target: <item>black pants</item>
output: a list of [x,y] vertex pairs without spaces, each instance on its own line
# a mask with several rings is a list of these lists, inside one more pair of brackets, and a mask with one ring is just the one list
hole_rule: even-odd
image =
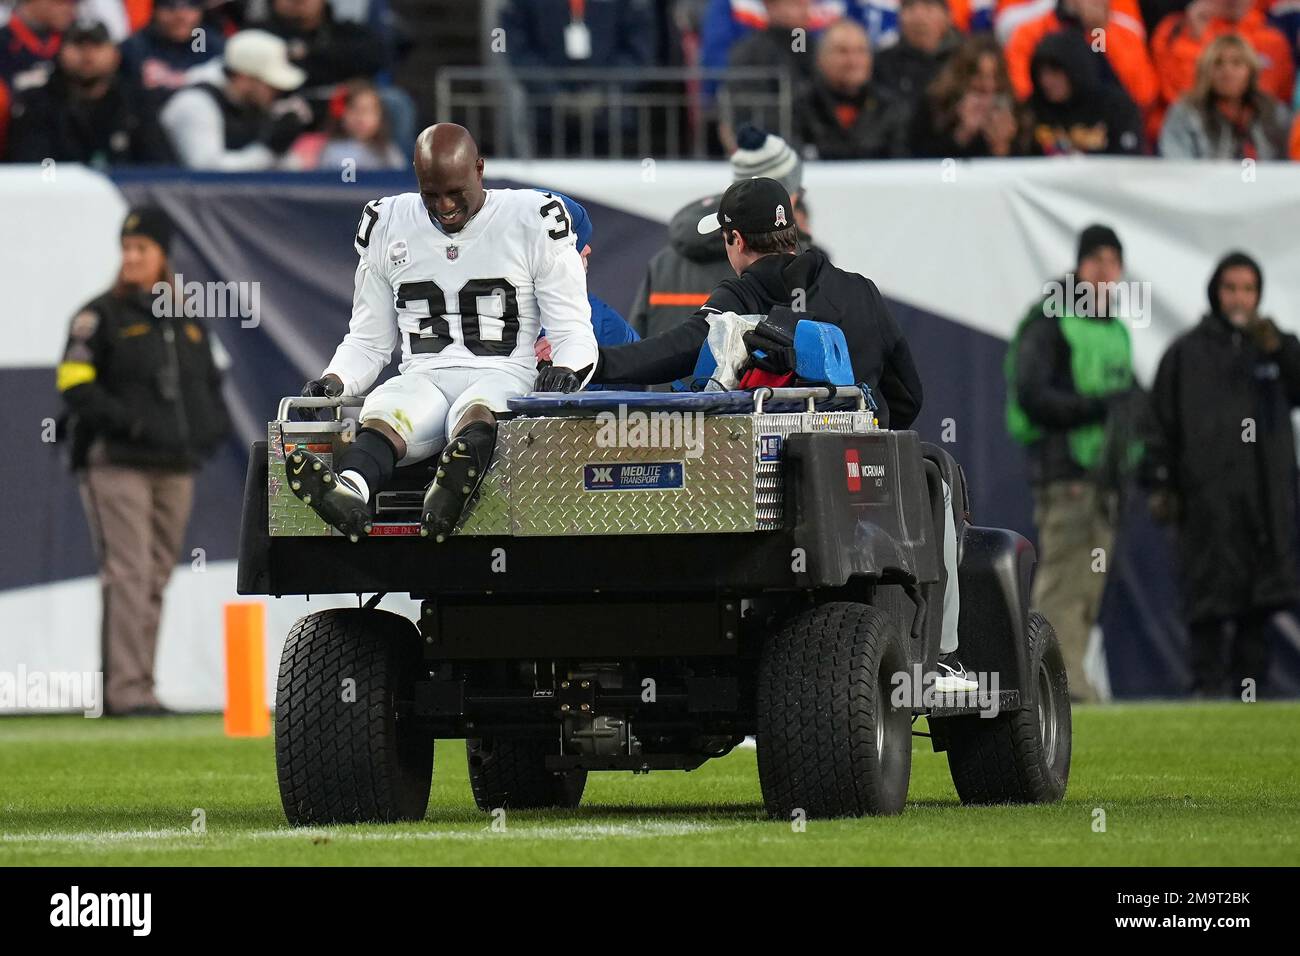
[[1267,627],[1276,609],[1255,609],[1243,615],[1195,622],[1189,625],[1191,660],[1193,676],[1192,692],[1212,696],[1238,697],[1243,692],[1242,680],[1254,679],[1256,691],[1262,690],[1266,683],[1270,660]]

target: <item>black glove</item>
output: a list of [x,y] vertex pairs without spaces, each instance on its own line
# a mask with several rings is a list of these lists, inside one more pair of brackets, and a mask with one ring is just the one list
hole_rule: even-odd
[[[801,319],[813,318],[807,313],[796,313],[787,306],[776,305],[772,307],[767,317],[758,323],[756,327],[742,336],[742,340],[750,354],[748,365],[776,374],[795,372],[796,356],[794,346],[794,330]],[[754,353],[761,352],[761,356]]]
[[[333,376],[308,381],[304,386],[301,392],[302,397],[318,397],[337,398],[342,394],[343,388],[342,383]],[[299,419],[305,421],[320,421],[319,415],[322,409],[316,408],[297,408]]]
[[796,365],[796,358],[792,335],[785,329],[764,320],[752,330],[743,334],[742,339],[750,355],[749,364],[762,370],[777,374],[793,372]]
[[310,107],[301,96],[292,96],[277,100],[271,107],[262,128],[260,140],[277,154],[283,153],[291,147],[298,136],[307,130],[313,122],[313,118]]
[[534,384],[533,390],[539,392],[555,392],[568,393],[576,391],[581,388],[582,383],[577,374],[571,369],[564,367],[550,365],[541,369]]

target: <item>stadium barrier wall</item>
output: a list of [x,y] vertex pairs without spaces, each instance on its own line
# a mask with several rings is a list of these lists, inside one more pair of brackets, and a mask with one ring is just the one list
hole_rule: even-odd
[[[53,375],[71,314],[110,284],[117,264],[117,233],[128,205],[148,200],[164,207],[178,223],[172,266],[188,280],[258,282],[260,311],[254,320],[213,317],[211,324],[230,359],[226,389],[238,435],[200,474],[196,508],[167,597],[158,662],[159,695],[180,709],[218,709],[223,700],[222,604],[234,598],[234,559],[247,444],[261,434],[278,398],[320,371],[346,329],[355,259],[351,241],[364,202],[413,187],[409,174],[358,174],[354,183],[329,174],[196,175],[165,171],[124,172],[111,179],[83,168],[0,167],[0,207],[7,213],[0,241],[0,271],[10,301],[0,311],[0,391],[6,455],[0,457],[0,486],[7,491],[6,540],[0,552],[0,672],[94,670],[98,665],[98,589],[88,534],[76,487],[44,425],[60,411]],[[838,264],[874,278],[909,335],[926,385],[925,409],[917,426],[926,439],[945,442],[969,472],[977,522],[1033,533],[1023,456],[1003,431],[1005,340],[1048,280],[1071,269],[1077,232],[1092,221],[1111,224],[1125,243],[1126,279],[1149,284],[1150,303],[1131,330],[1139,379],[1148,384],[1163,349],[1205,311],[1205,283],[1217,258],[1236,247],[1256,255],[1265,270],[1264,310],[1285,328],[1300,332],[1300,166],[1097,160],[810,164],[804,177],[814,236]],[[728,184],[726,163],[644,162],[489,162],[489,185],[542,186],[565,191],[587,204],[595,225],[590,289],[625,313],[674,210]],[[1110,563],[1111,577],[1092,665],[1118,697],[1176,695],[1187,680],[1170,541],[1133,506]],[[307,610],[355,602],[347,596],[268,601],[267,687],[272,694],[280,642],[292,621]],[[1300,657],[1294,627],[1279,629],[1275,681],[1284,692],[1300,693]],[[411,603],[391,595],[383,606],[410,613]]]

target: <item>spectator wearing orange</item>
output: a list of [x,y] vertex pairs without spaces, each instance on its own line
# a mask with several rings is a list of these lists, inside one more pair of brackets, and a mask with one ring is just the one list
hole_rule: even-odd
[[1295,78],[1295,70],[1289,43],[1282,33],[1270,25],[1252,0],[1192,0],[1184,12],[1169,15],[1162,20],[1152,37],[1152,55],[1159,79],[1162,102],[1168,106],[1193,89],[1196,82],[1198,61],[1206,48],[1219,36],[1230,33],[1238,34],[1253,48],[1259,63],[1258,88],[1285,103],[1291,102]]
[[1290,159],[1296,161],[1300,161],[1300,113],[1298,113],[1293,123],[1290,134],[1288,154]]
[[1290,114],[1285,104],[1259,89],[1259,65],[1253,49],[1241,36],[1229,33],[1217,37],[1204,50],[1197,65],[1197,74],[1194,88],[1170,108],[1166,115],[1160,139],[1160,153],[1167,158],[1195,159],[1248,159],[1269,160],[1285,158]]
[[[1055,0],[996,0],[993,16],[993,28],[997,39],[1004,45],[1020,25],[1050,12],[1055,5]],[[1145,25],[1149,19],[1144,12],[1147,3],[1141,3],[1137,0],[1112,0],[1111,12],[1117,16],[1126,17],[1139,24]],[[1187,0],[1167,0],[1176,6]]]
[[970,34],[986,32],[992,30],[995,7],[995,0],[946,0],[952,23],[962,34]]
[[1145,32],[1140,20],[1113,8],[1111,0],[1060,0],[1054,10],[1024,23],[1015,30],[1005,48],[1007,69],[1017,97],[1024,101],[1034,91],[1031,66],[1034,50],[1045,35],[1065,30],[1078,32],[1088,43],[1101,82],[1122,86],[1141,111],[1147,111],[1158,103],[1159,83],[1146,47]]
[[918,158],[964,158],[1023,155],[1028,148],[1025,138],[1027,124],[1015,101],[1000,48],[989,35],[979,35],[967,39],[943,67],[918,104],[909,130],[910,154]]

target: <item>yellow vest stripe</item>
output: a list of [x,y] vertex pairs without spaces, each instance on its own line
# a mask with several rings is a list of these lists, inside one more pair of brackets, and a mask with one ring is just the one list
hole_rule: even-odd
[[59,392],[64,392],[78,385],[94,381],[97,373],[94,365],[84,362],[65,361],[56,368],[57,388]]

